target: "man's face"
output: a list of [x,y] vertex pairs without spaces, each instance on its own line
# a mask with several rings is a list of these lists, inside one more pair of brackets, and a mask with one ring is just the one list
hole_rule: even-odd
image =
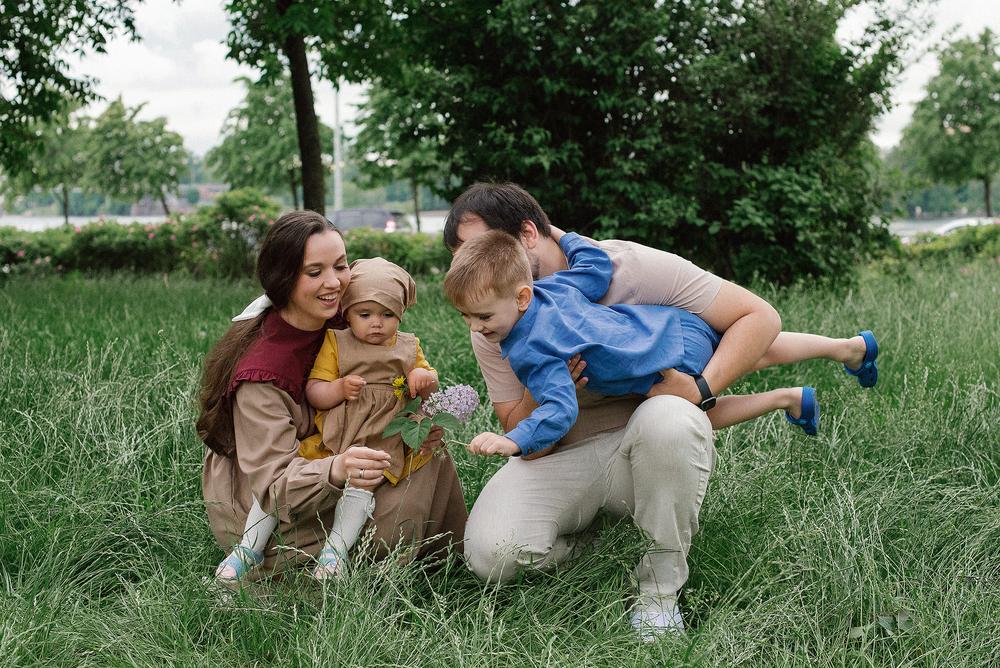
[[[457,235],[459,246],[463,243],[479,236],[489,231],[489,227],[481,217],[473,213],[467,213],[462,216],[461,222],[458,224]],[[533,280],[539,278],[539,260],[537,255],[533,249],[524,246],[528,258]],[[523,240],[519,239],[523,245]]]

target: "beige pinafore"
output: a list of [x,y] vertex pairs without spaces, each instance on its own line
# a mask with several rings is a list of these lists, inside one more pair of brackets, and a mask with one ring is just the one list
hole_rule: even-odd
[[304,441],[301,455],[311,459],[339,454],[352,445],[359,445],[388,452],[392,459],[385,476],[393,485],[427,461],[416,462],[398,434],[387,438],[381,435],[388,424],[405,404],[409,397],[399,398],[392,380],[405,376],[416,365],[417,341],[413,334],[398,331],[395,343],[390,346],[369,344],[356,338],[350,329],[334,330],[337,342],[337,355],[340,376],[359,375],[367,381],[357,399],[343,402],[331,409],[317,414],[316,423],[322,435],[322,448],[316,453],[307,452],[308,447]]

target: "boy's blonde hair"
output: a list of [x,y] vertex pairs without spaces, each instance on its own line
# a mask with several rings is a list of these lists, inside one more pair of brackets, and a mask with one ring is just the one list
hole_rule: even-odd
[[492,230],[463,243],[455,255],[444,281],[444,290],[447,297],[456,307],[461,308],[467,305],[469,301],[495,296],[514,295],[520,286],[532,284],[531,270],[527,254],[519,241],[505,232]]

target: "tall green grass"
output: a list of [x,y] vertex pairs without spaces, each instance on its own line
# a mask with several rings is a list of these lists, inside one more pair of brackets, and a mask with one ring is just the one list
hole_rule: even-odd
[[[651,646],[637,642],[626,621],[632,567],[643,549],[643,538],[626,523],[603,522],[599,542],[569,567],[502,587],[483,585],[454,560],[433,571],[420,565],[366,564],[324,593],[300,578],[256,586],[224,602],[201,584],[221,556],[208,531],[200,494],[201,446],[193,431],[193,398],[204,353],[255,290],[252,285],[143,278],[10,280],[0,297],[0,656],[7,665],[128,665],[529,666],[764,665],[986,666],[1000,664],[1000,395],[1000,266],[983,264],[866,277],[854,292],[831,294],[808,288],[763,293],[780,309],[786,328],[844,336],[872,327],[882,344],[880,385],[864,392],[834,364],[816,362],[757,373],[735,388],[746,392],[805,382],[819,387],[823,419],[820,436],[810,440],[775,415],[718,433],[718,462],[690,558],[691,576],[682,601],[690,632]],[[437,283],[425,283],[403,328],[416,332],[445,382],[470,382],[481,390],[485,405],[460,438],[494,425],[462,322],[446,305]],[[469,457],[453,446],[468,501],[472,502],[500,461]]]

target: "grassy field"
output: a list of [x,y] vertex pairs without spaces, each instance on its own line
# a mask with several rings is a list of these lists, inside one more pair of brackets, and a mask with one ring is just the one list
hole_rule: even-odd
[[[437,571],[386,564],[361,568],[324,595],[303,578],[259,587],[224,605],[201,585],[221,556],[209,534],[200,495],[201,445],[193,432],[193,396],[204,353],[255,290],[252,285],[137,278],[11,280],[0,291],[0,650],[5,665],[577,666],[737,665],[772,666],[1000,666],[1000,308],[1000,265],[984,263],[895,276],[867,275],[856,290],[835,294],[807,288],[767,293],[784,317],[785,328],[846,336],[871,327],[882,345],[880,386],[864,392],[832,363],[812,363],[756,374],[737,389],[756,390],[803,383],[818,386],[824,415],[819,438],[808,439],[777,415],[719,433],[719,458],[690,560],[692,574],[682,601],[690,632],[654,645],[637,643],[627,623],[625,601],[631,592],[630,570],[643,548],[642,537],[625,523],[604,522],[599,543],[570,567],[498,588],[481,584],[456,561]],[[425,283],[404,328],[417,332],[446,382],[481,384],[460,318],[446,307],[437,284]],[[455,455],[470,504],[500,461],[470,459],[456,446]],[[463,437],[493,423],[485,407]]]

